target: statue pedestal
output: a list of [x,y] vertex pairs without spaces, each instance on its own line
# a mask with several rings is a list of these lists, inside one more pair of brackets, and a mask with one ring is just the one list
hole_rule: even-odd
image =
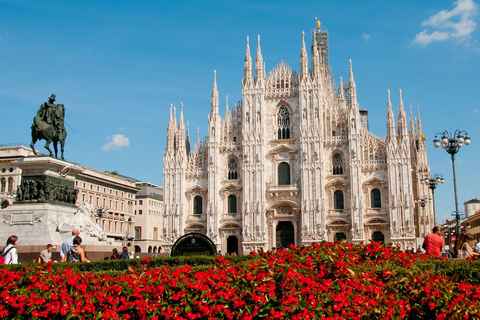
[[25,158],[18,161],[18,165],[22,170],[22,181],[17,194],[17,200],[10,206],[0,211],[0,248],[4,245],[9,236],[16,235],[19,239],[17,247],[20,262],[27,262],[38,259],[40,251],[44,250],[47,244],[53,244],[52,259],[59,260],[59,254],[63,241],[70,237],[73,229],[79,229],[82,240],[81,246],[85,249],[87,256],[90,260],[102,259],[106,256],[110,256],[113,248],[112,242],[92,218],[92,214],[96,212],[94,206],[87,204],[75,205],[77,192],[74,188],[75,177],[83,169],[78,165],[47,156],[34,156]]

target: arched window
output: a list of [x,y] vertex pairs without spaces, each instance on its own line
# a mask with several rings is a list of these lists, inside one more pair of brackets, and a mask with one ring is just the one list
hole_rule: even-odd
[[6,184],[7,180],[4,178],[2,178],[1,181],[1,185],[0,192],[6,192]]
[[278,139],[290,139],[290,114],[287,107],[283,106],[281,106],[278,111],[277,116],[278,135]]
[[8,180],[8,190],[9,192],[13,192],[13,189],[14,185],[13,187],[14,182],[12,177],[11,176]]
[[343,174],[343,162],[342,157],[339,153],[335,153],[332,158],[333,174],[334,175],[339,175]]
[[193,214],[197,215],[201,215],[202,213],[202,197],[198,196],[197,195],[194,199],[194,207]]
[[334,193],[334,209],[341,210],[345,209],[344,208],[344,196],[343,191],[339,190],[336,190]]
[[237,213],[237,197],[234,195],[229,195],[228,198],[228,213]]
[[283,162],[278,165],[278,185],[289,185],[291,184],[290,179],[290,166],[288,163],[284,162]]
[[236,158],[232,157],[228,160],[228,180],[233,180],[238,179],[238,162]]
[[381,193],[379,189],[373,189],[371,192],[370,197],[371,195],[371,207],[374,208],[381,208]]
[[148,249],[148,253],[152,253],[152,246],[149,246]]

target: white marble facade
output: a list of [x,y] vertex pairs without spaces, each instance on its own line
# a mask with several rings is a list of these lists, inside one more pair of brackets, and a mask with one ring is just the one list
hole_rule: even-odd
[[[359,108],[351,62],[348,82],[344,83],[341,78],[338,90],[328,62],[328,31],[318,26],[311,34],[312,41],[310,64],[303,35],[301,45],[299,74],[282,61],[266,75],[258,36],[254,68],[247,37],[247,43],[241,101],[231,107],[227,104],[224,119],[219,115],[219,102],[215,73],[211,98],[211,112],[208,118],[208,135],[201,141],[197,132],[196,148],[191,150],[188,130],[185,126],[183,106],[177,123],[176,112],[171,109],[167,133],[167,145],[164,158],[164,200],[165,206],[162,237],[162,249],[167,253],[176,239],[188,232],[206,233],[222,251],[242,253],[292,244],[299,245],[345,238],[349,242],[366,243],[371,239],[383,240],[405,248],[414,246],[419,224],[415,199],[431,197],[431,191],[419,181],[430,173],[419,114],[414,118],[411,111],[408,119],[403,105],[401,91],[395,118],[388,91],[387,109],[386,137],[379,137],[369,132],[367,113]],[[425,207],[428,229],[433,227],[433,209],[431,203]]]

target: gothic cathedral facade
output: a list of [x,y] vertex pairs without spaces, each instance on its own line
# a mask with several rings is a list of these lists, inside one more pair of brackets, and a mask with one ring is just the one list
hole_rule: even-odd
[[247,253],[258,250],[344,239],[354,243],[367,243],[371,240],[390,242],[404,249],[414,247],[416,239],[424,228],[430,231],[434,223],[433,206],[430,201],[423,209],[414,201],[420,198],[431,198],[431,190],[420,181],[430,174],[419,114],[413,119],[411,108],[408,125],[400,91],[396,122],[388,91],[386,137],[374,136],[368,129],[368,114],[359,108],[351,60],[348,84],[341,81],[337,90],[328,60],[328,31],[318,26],[312,33],[311,58],[310,67],[303,33],[299,74],[282,61],[267,75],[264,67],[259,36],[254,69],[247,37],[247,43],[241,101],[230,110],[227,103],[224,119],[219,115],[219,102],[215,73],[211,98],[211,112],[208,118],[208,135],[201,141],[197,131],[197,143],[194,150],[190,150],[189,134],[184,125],[183,106],[177,123],[176,112],[171,109],[167,133],[167,144],[164,159],[164,196],[165,210],[163,219],[162,250],[167,253],[179,237],[190,232],[199,232],[208,235],[222,252]]

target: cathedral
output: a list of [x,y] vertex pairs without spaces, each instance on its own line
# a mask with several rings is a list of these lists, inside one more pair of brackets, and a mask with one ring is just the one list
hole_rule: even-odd
[[411,107],[408,121],[400,92],[396,118],[388,93],[386,113],[386,137],[375,136],[368,129],[368,111],[359,109],[351,60],[348,82],[336,85],[329,62],[328,31],[317,22],[317,27],[312,31],[310,63],[305,43],[305,32],[302,36],[299,74],[282,61],[267,74],[262,56],[259,35],[254,66],[247,37],[241,101],[229,109],[228,98],[224,119],[219,115],[219,102],[215,72],[213,83],[207,136],[201,141],[198,132],[195,149],[191,150],[188,129],[185,125],[182,104],[178,124],[175,109],[171,105],[164,162],[164,198],[165,210],[163,218],[162,250],[167,253],[179,237],[187,233],[196,232],[206,234],[222,252],[242,254],[262,249],[307,245],[317,242],[343,240],[354,243],[367,243],[371,241],[383,241],[405,249],[414,247],[421,230],[431,230],[434,224],[433,204],[429,202],[423,208],[417,203],[418,199],[432,198],[431,190],[421,182],[430,172],[419,113],[413,118]]

